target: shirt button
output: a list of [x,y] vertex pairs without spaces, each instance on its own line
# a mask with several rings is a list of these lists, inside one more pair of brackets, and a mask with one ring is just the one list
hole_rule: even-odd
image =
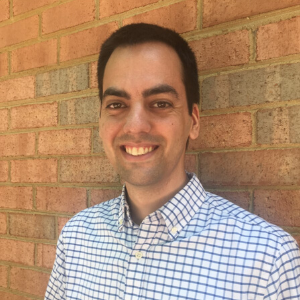
[[171,230],[172,233],[175,234],[176,234],[178,230],[177,227],[173,227]]
[[119,222],[120,225],[124,224],[123,223],[123,219],[120,219]]
[[135,256],[137,260],[141,259],[143,255],[143,253],[138,251],[138,252],[135,253]]

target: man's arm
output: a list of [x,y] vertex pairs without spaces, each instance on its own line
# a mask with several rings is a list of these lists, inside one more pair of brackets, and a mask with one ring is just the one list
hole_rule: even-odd
[[64,300],[66,299],[65,294],[65,258],[63,240],[62,235],[61,235],[58,241],[56,253],[56,257],[54,265],[49,281],[44,300]]
[[264,300],[300,300],[300,254],[299,247],[293,238],[289,236],[285,238],[281,248],[278,252],[278,255],[273,267],[267,286],[267,293],[264,298]]

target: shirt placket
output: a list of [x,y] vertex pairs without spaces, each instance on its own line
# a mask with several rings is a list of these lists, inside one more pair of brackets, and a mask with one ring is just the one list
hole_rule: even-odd
[[[138,237],[136,242],[130,254],[127,271],[126,278],[124,298],[126,300],[137,300],[142,299],[142,295],[144,280],[146,269],[146,263],[148,251],[155,239],[155,235],[158,230],[159,223],[153,224],[141,224]],[[147,230],[143,229],[147,226]]]

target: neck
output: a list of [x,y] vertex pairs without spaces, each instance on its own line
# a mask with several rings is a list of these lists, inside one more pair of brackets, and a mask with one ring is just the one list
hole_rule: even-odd
[[154,186],[136,186],[126,182],[127,199],[130,209],[131,218],[135,223],[139,225],[144,219],[146,217],[161,207],[176,195],[176,193],[182,189],[186,185],[189,179],[184,171],[184,174],[175,180],[167,180],[163,182],[160,182]]

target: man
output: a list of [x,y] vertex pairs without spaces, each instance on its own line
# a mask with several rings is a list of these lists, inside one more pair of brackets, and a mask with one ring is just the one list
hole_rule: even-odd
[[242,209],[222,198],[205,191],[196,176],[184,171],[184,157],[188,139],[197,139],[199,128],[199,114],[198,107],[199,93],[197,69],[194,55],[185,41],[173,31],[149,24],[135,24],[123,27],[113,34],[103,45],[100,53],[98,70],[101,105],[100,134],[108,158],[125,183],[121,196],[83,211],[75,216],[64,228],[58,242],[56,260],[49,283],[45,299],[150,299],[200,299],[205,300],[236,299],[255,300],[300,299],[300,260],[299,249],[292,237],[279,228]]

